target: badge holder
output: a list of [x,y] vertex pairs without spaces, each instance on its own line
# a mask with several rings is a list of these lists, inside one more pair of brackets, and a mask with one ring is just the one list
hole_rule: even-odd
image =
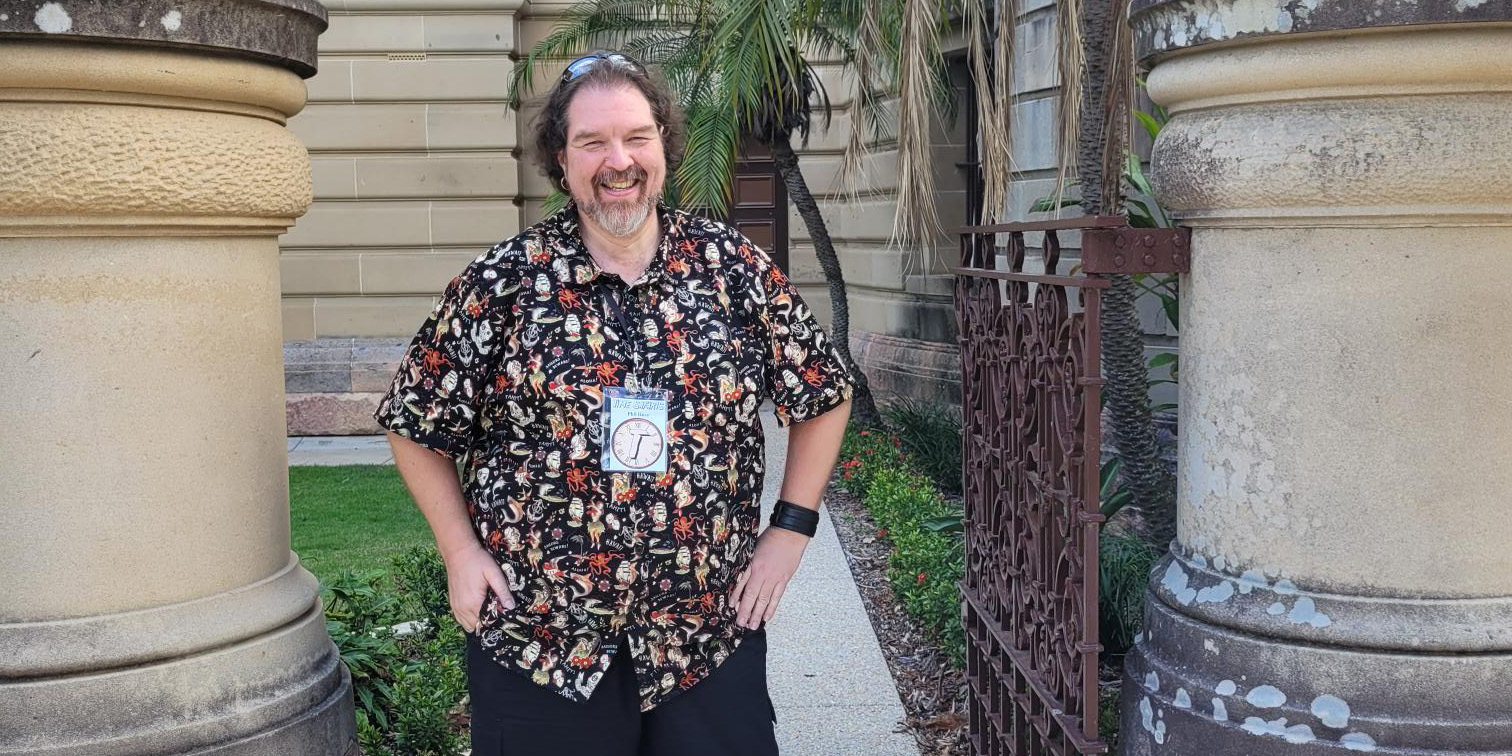
[[603,432],[606,437],[602,446],[601,469],[607,472],[627,472],[666,473],[668,456],[667,422],[670,392],[656,388],[605,387],[604,391]]

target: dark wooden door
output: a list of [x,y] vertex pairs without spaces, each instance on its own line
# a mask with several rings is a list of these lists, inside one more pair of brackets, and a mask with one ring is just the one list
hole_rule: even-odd
[[784,272],[788,272],[788,211],[785,185],[778,171],[770,149],[753,139],[747,139],[734,169],[731,204],[725,220],[766,251]]

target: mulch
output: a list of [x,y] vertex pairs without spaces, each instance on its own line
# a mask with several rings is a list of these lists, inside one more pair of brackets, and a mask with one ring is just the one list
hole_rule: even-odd
[[877,538],[879,528],[864,505],[837,486],[831,486],[825,500],[855,581],[908,716],[901,728],[916,740],[922,756],[969,756],[967,737],[967,685],[963,671],[952,667],[947,653],[931,643],[921,625],[906,615],[894,596],[886,574],[891,546],[885,538]]

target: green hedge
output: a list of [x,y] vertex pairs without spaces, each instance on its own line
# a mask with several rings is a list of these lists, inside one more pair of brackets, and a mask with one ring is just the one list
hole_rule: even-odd
[[[359,742],[366,756],[457,756],[467,745],[467,734],[462,703],[466,695],[465,636],[453,617],[448,604],[445,567],[434,547],[415,547],[391,559],[392,571],[345,572],[321,587],[329,632],[352,676]],[[391,628],[398,623],[422,619],[414,631],[400,636]]]
[[958,667],[964,664],[964,645],[958,584],[964,575],[964,551],[959,529],[961,506],[944,498],[927,476],[914,469],[896,436],[873,430],[849,431],[841,452],[840,485],[861,500],[879,526],[879,536],[892,546],[888,571],[889,582],[906,613],[918,620]]

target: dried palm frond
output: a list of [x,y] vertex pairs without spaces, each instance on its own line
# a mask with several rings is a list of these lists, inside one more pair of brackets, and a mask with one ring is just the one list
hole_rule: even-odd
[[983,99],[978,87],[979,120],[992,122],[991,129],[982,131],[983,222],[990,223],[1000,219],[1005,213],[1013,169],[1011,138],[1015,52],[1015,29],[1018,7],[1016,0],[999,0],[996,4],[996,28],[994,34],[990,91],[990,99]]
[[1051,206],[1058,215],[1068,183],[1077,172],[1083,83],[1082,76],[1084,66],[1083,43],[1081,26],[1082,0],[1060,0],[1057,6],[1057,66],[1060,82],[1060,97],[1057,108],[1057,126],[1059,130],[1058,161],[1055,190]]
[[853,203],[858,199],[860,185],[865,173],[865,160],[869,152],[869,118],[880,106],[878,99],[879,81],[879,62],[885,59],[884,44],[877,16],[878,8],[874,2],[862,2],[856,32],[853,62],[855,93],[852,103],[850,125],[840,167],[842,190],[847,200]]
[[1129,152],[1128,125],[1132,105],[1134,70],[1131,32],[1128,23],[1128,2],[1114,2],[1108,18],[1107,47],[1108,57],[1103,86],[1104,99],[1100,133],[1101,145],[1101,184],[1099,188],[1103,214],[1122,210],[1121,191],[1127,156]]
[[977,137],[979,141],[979,164],[983,180],[982,223],[991,223],[1000,216],[1003,197],[998,195],[999,184],[997,177],[1006,163],[1006,157],[999,148],[1004,142],[999,132],[1002,127],[993,76],[989,67],[995,60],[989,60],[987,49],[986,13],[984,0],[964,0],[962,11],[964,20],[971,77],[977,109]]
[[900,57],[903,62],[899,78],[899,129],[898,134],[899,186],[893,236],[909,248],[921,250],[929,248],[940,229],[937,213],[930,137],[931,115],[936,72],[931,69],[931,62],[939,60],[939,32],[940,0],[905,0]]

